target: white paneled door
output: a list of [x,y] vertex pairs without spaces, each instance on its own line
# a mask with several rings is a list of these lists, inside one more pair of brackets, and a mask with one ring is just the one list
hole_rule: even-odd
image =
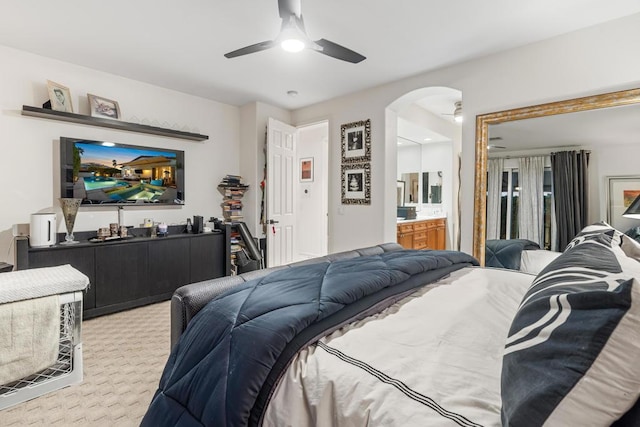
[[271,267],[286,264],[292,262],[295,251],[295,228],[296,216],[295,210],[296,204],[294,199],[296,187],[296,155],[297,129],[269,117],[267,133],[267,171],[266,190],[267,202],[266,206],[267,216],[267,266]]

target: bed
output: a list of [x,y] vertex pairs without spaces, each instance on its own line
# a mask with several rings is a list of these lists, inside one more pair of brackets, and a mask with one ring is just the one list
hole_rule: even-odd
[[141,425],[274,426],[494,426],[639,425],[636,402],[640,393],[640,364],[635,362],[640,351],[639,245],[604,223],[585,228],[561,255],[550,262],[537,276],[507,269],[479,268],[474,258],[460,252],[399,250],[331,262],[315,263],[277,271],[232,287],[205,305],[189,323],[171,353],[157,391]]

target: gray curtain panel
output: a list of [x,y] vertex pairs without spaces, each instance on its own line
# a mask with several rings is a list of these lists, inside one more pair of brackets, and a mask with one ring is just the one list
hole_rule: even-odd
[[587,225],[588,211],[588,194],[589,190],[588,179],[588,172],[589,152],[584,150],[578,151],[564,151],[551,154],[551,158],[557,229],[557,250],[562,251],[578,232]]

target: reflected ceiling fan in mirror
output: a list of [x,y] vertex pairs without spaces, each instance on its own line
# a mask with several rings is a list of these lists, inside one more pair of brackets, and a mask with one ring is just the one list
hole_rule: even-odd
[[314,41],[307,35],[301,11],[301,0],[278,0],[279,13],[282,23],[280,32],[274,40],[262,42],[241,48],[225,54],[224,56],[228,58],[232,58],[262,51],[280,45],[284,50],[292,52],[298,52],[304,49],[310,49],[331,57],[354,64],[362,61],[367,58],[354,51],[335,43],[325,39],[321,39]]
[[506,149],[506,146],[504,146],[498,145],[493,142],[498,141],[502,141],[503,138],[501,137],[490,137],[489,140],[490,144],[487,145],[487,149],[489,150],[502,149]]

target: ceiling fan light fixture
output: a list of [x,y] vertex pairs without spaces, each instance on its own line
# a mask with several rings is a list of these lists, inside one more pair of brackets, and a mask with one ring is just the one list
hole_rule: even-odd
[[453,114],[454,121],[458,123],[462,123],[463,121],[462,108],[462,101],[458,101],[454,103],[455,108]]
[[278,39],[283,50],[294,53],[302,51],[307,45],[304,31],[300,27],[294,16],[291,16],[288,21],[284,21]]
[[294,38],[290,38],[282,41],[281,44],[282,49],[288,52],[296,53],[302,51],[305,47],[305,43],[302,41],[298,39]]

